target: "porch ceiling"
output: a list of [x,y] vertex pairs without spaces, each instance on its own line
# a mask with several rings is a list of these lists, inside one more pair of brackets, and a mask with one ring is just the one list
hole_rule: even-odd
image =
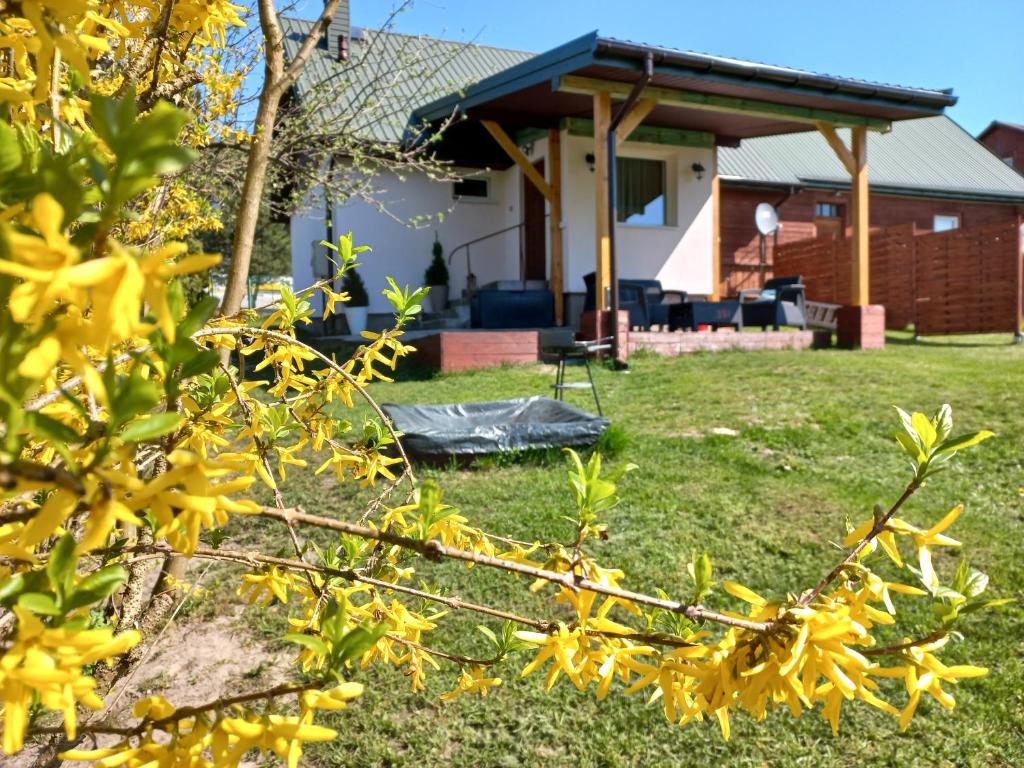
[[413,123],[436,123],[453,115],[461,118],[446,130],[437,148],[441,156],[464,166],[506,168],[511,162],[478,121],[494,120],[509,130],[557,127],[563,118],[593,116],[592,91],[610,90],[614,102],[621,102],[641,71],[644,56],[653,54],[656,72],[644,96],[659,101],[643,125],[715,133],[717,143],[733,145],[746,138],[806,131],[822,120],[839,125],[857,125],[885,131],[891,121],[939,114],[957,100],[949,91],[897,87],[618,41],[592,33],[494,75],[464,90],[429,104],[413,112]]

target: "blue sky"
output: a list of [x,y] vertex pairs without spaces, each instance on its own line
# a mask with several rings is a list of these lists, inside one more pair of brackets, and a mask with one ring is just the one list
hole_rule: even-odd
[[[975,135],[994,119],[1024,124],[1024,0],[813,0],[703,0],[416,0],[412,8],[399,16],[397,30],[540,52],[594,29],[614,37],[907,86],[954,89],[961,101],[947,113]],[[352,23],[358,26],[380,26],[392,4],[384,0],[351,0]],[[299,0],[295,15],[314,19],[323,0]]]

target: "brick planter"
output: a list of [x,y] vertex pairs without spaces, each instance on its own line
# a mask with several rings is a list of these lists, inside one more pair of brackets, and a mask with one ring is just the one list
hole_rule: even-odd
[[885,307],[880,305],[859,306],[843,306],[837,312],[837,346],[849,349],[882,349],[885,345]]
[[[582,340],[592,340],[612,336],[612,314],[611,310],[599,311],[592,310],[582,313],[577,337]],[[618,314],[618,354],[617,363],[625,364],[629,351],[629,315],[627,311],[620,310]]]

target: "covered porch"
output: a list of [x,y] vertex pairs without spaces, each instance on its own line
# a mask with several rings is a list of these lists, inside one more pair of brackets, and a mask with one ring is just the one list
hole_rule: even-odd
[[[519,178],[518,223],[510,227],[519,239],[518,273],[505,276],[528,290],[550,292],[550,313],[534,325],[571,325],[589,333],[615,336],[617,357],[626,357],[631,344],[612,328],[621,327],[620,280],[658,281],[664,289],[685,292],[685,301],[722,302],[720,272],[720,213],[717,149],[754,137],[811,130],[821,131],[850,174],[852,194],[851,291],[839,318],[854,346],[874,346],[881,342],[879,308],[871,305],[868,268],[868,182],[867,131],[888,131],[892,121],[935,115],[956,102],[950,92],[882,85],[783,68],[620,41],[590,33],[417,110],[411,119],[417,124],[452,121],[435,146],[439,156],[472,173],[512,173]],[[481,288],[466,279],[466,300],[482,305]],[[836,133],[838,127],[851,128],[849,146]]]

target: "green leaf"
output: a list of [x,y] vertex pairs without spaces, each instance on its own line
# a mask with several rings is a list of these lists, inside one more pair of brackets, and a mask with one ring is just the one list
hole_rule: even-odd
[[62,611],[57,606],[54,597],[51,595],[35,592],[20,594],[17,602],[18,606],[37,614],[56,616],[62,616]]
[[[913,424],[911,415],[902,409],[894,405],[894,407],[900,418],[905,433],[916,443],[922,448],[919,435]],[[901,445],[903,442],[901,439]]]
[[99,602],[113,593],[116,588],[128,578],[128,571],[120,565],[111,565],[97,571],[84,578],[65,601],[65,608],[69,611]]
[[125,442],[139,442],[151,440],[172,432],[180,423],[182,419],[180,414],[172,412],[162,412],[135,421],[123,430],[120,435],[121,439]]
[[204,325],[218,308],[218,300],[211,296],[203,296],[189,311],[177,326],[177,335],[190,337]]
[[477,625],[477,629],[486,636],[500,653],[501,648],[501,644],[493,630],[484,625]]
[[347,628],[345,607],[344,602],[331,598],[325,607],[320,622],[320,633],[334,644],[341,642]]
[[939,445],[934,451],[937,455],[959,451],[978,444],[989,438],[994,436],[993,432],[986,430],[976,432],[962,435],[949,439]]
[[27,428],[34,434],[58,443],[71,444],[80,442],[81,438],[71,427],[51,417],[35,411],[30,411],[24,414]]
[[916,466],[926,459],[926,457],[919,444],[916,438],[904,432],[898,432],[895,436],[904,451],[914,462]]
[[332,653],[336,664],[340,665],[359,658],[368,651],[386,634],[388,627],[385,623],[373,626],[367,622],[363,622],[347,634],[338,646],[337,643]]
[[26,585],[25,575],[19,574],[0,582],[0,604],[9,605],[9,601],[21,593],[24,589]]
[[205,349],[197,349],[196,353],[186,362],[182,365],[178,375],[182,380],[206,373],[214,369],[219,362],[219,355],[215,350]]
[[936,442],[939,443],[947,439],[952,430],[953,425],[952,414],[952,410],[950,404],[943,404],[937,411],[932,420],[932,424],[936,431]]
[[[136,416],[149,411],[160,401],[160,393],[157,387],[153,382],[143,378],[136,368],[132,370],[131,375],[119,382],[115,387],[107,386],[108,393],[115,392],[111,402],[112,424],[115,428],[124,424]],[[108,368],[104,375],[114,367],[108,363]]]
[[75,553],[76,542],[70,533],[66,533],[57,542],[49,554],[45,570],[50,583],[59,598],[63,599],[66,595],[70,593],[73,585],[77,560]]
[[23,161],[23,156],[16,131],[5,122],[0,121],[0,173],[5,173],[13,171],[21,166]]
[[319,656],[327,656],[330,652],[327,645],[319,638],[311,635],[296,633],[287,633],[282,638],[283,640],[303,646]]
[[934,444],[937,436],[935,428],[932,423],[923,413],[915,412],[911,417],[911,422],[914,429],[920,440],[920,442],[926,453],[929,451]]

